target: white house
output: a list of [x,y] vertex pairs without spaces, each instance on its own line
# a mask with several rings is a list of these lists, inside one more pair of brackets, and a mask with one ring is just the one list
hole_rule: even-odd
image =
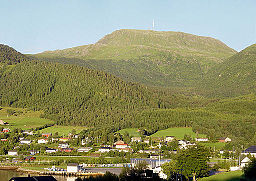
[[62,143],[64,144],[59,144],[58,147],[63,149],[64,148],[69,148],[69,145],[66,143]]
[[171,142],[176,138],[173,136],[166,136],[165,139],[166,142]]
[[201,142],[205,142],[209,141],[208,138],[196,138],[195,141]]
[[8,151],[8,155],[13,156],[17,156],[18,154],[18,152],[13,150],[12,151]]
[[79,165],[76,163],[69,163],[67,166],[67,172],[76,173],[74,172],[79,172]]
[[56,149],[48,148],[47,148],[45,152],[48,153],[56,153],[58,151]]
[[142,141],[141,137],[132,137],[131,140],[131,142],[141,142]]
[[245,167],[247,164],[251,162],[251,160],[247,157],[245,157],[241,162],[241,168]]
[[33,135],[33,131],[31,131],[25,130],[27,131],[23,131],[23,133],[29,135]]
[[31,144],[31,140],[24,139],[19,142],[22,144]]
[[48,143],[48,140],[46,139],[39,139],[38,142],[38,144],[44,144]]
[[93,149],[90,147],[84,147],[82,148],[77,149],[77,152],[88,152]]
[[101,147],[98,151],[102,153],[108,152],[112,149],[109,147]]

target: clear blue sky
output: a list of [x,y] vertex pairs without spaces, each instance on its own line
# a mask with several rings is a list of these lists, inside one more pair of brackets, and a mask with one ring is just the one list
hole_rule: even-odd
[[155,30],[164,31],[180,31],[204,36],[208,36],[219,39],[231,47],[239,51],[252,44],[256,43],[256,0],[0,0],[0,43],[6,44],[13,47],[23,53],[36,53],[48,50],[62,49],[87,44],[94,43],[107,34],[118,29],[150,29],[152,25],[152,20],[155,19]]

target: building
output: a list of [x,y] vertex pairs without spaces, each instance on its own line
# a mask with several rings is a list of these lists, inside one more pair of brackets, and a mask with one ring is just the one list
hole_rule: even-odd
[[61,143],[63,144],[59,144],[58,147],[62,149],[67,148],[69,148],[69,145],[66,143]]
[[71,152],[75,149],[71,148],[62,148],[61,151],[64,152]]
[[42,133],[42,137],[46,137],[47,138],[53,135],[51,134],[53,133]]
[[32,161],[36,160],[36,157],[28,156],[27,157],[26,156],[24,160],[27,161]]
[[0,125],[8,125],[10,123],[6,122],[2,121],[4,120],[0,120]]
[[10,132],[10,129],[9,128],[5,128],[1,131],[4,133],[6,133]]
[[103,153],[111,151],[112,148],[110,147],[101,147],[98,151],[102,153]]
[[115,148],[119,149],[120,148],[127,148],[128,146],[128,144],[126,144],[122,141],[118,141],[114,143]]
[[202,142],[206,142],[210,140],[207,138],[196,138],[195,141]]
[[88,152],[93,149],[90,147],[83,147],[78,149],[77,148],[77,152]]
[[67,172],[73,173],[78,172],[79,172],[79,168],[80,168],[78,164],[76,163],[69,163],[67,166]]
[[164,172],[163,174],[163,169],[160,167],[156,167],[152,169],[153,171],[153,173],[157,173],[158,175],[161,179],[165,179],[166,181],[167,177],[167,176]]
[[245,157],[241,162],[241,168],[245,167],[247,164],[251,162],[251,160],[247,157]]
[[24,139],[20,141],[20,144],[31,144],[31,140]]
[[47,148],[45,152],[48,153],[56,153],[58,151],[56,149],[48,148]]
[[226,143],[227,142],[231,142],[232,140],[230,138],[226,137],[221,137],[220,139],[219,137],[219,142],[225,142]]
[[38,144],[44,144],[48,143],[48,140],[46,139],[39,139],[38,142]]
[[131,142],[141,142],[142,141],[141,137],[132,137],[131,140]]
[[36,154],[40,152],[37,150],[29,150],[29,151],[31,155],[35,155]]
[[131,158],[131,162],[132,166],[134,166],[138,164],[138,163],[142,163],[146,162],[150,168],[154,168],[160,166],[165,163],[168,162],[170,162],[170,159],[159,159],[161,160],[157,159],[143,158]]
[[13,156],[17,156],[18,154],[18,152],[14,150],[10,150],[12,151],[8,151],[8,155]]
[[59,138],[59,141],[62,142],[67,142],[72,138]]
[[244,151],[243,150],[241,154],[246,155],[250,154],[250,155],[255,157],[256,159],[256,145],[252,145],[254,146],[251,146],[245,150]]
[[33,131],[31,131],[25,130],[27,131],[23,131],[23,133],[29,135],[33,135]]
[[165,142],[171,142],[176,138],[173,136],[166,136],[165,138]]

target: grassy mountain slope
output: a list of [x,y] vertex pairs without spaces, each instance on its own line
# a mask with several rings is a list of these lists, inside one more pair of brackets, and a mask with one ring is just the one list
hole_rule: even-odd
[[197,36],[180,32],[163,32],[144,30],[118,30],[106,36],[94,44],[76,47],[63,50],[49,51],[34,55],[38,58],[61,62],[66,62],[83,65],[88,67],[106,71],[129,81],[135,81],[149,85],[160,86],[175,86],[180,87],[193,85],[196,81],[200,80],[205,72],[212,66],[235,53],[235,51],[227,46],[223,43],[215,39],[208,37]]
[[210,70],[203,81],[203,87],[208,95],[212,95],[231,96],[233,97],[237,95],[247,94],[256,92],[256,44],[254,44],[245,49],[231,57],[227,60],[217,65]]

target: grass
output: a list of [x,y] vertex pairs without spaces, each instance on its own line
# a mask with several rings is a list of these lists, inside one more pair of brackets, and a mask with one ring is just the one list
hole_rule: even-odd
[[[3,127],[7,127],[10,129],[20,128],[23,129],[28,129],[33,128],[40,127],[46,124],[52,124],[55,122],[53,121],[48,119],[40,118],[40,115],[43,113],[39,111],[32,111],[25,109],[19,108],[1,107],[2,108],[0,111],[0,120],[2,120],[9,123],[10,124]],[[15,114],[10,116],[8,116],[7,111],[9,109],[14,110],[15,112]]]
[[208,177],[206,177],[198,180],[201,181],[240,181],[241,178],[243,178],[242,175],[243,174],[242,171],[230,171],[232,172],[228,172],[222,173]]
[[217,142],[215,143],[199,143],[202,145],[213,148],[218,149],[222,149],[225,145],[225,143],[223,142]]
[[46,129],[41,130],[41,133],[50,133],[55,134],[53,133],[59,132],[57,133],[61,136],[65,135],[63,136],[67,136],[70,132],[71,133],[73,129],[76,130],[76,134],[80,133],[83,130],[87,128],[85,127],[80,126],[73,127],[75,126],[63,126],[53,125],[55,126],[44,128]]
[[191,127],[177,127],[175,128],[170,128],[163,130],[158,131],[150,136],[153,137],[160,137],[173,136],[178,139],[183,139],[185,134],[189,135],[193,138],[200,137],[200,138],[204,138],[207,136],[203,134],[198,134],[198,137],[197,134],[193,132]]
[[119,130],[118,133],[123,134],[126,132],[128,132],[129,136],[135,137],[139,137],[140,135],[139,131],[138,133],[138,128],[127,128],[125,129]]

